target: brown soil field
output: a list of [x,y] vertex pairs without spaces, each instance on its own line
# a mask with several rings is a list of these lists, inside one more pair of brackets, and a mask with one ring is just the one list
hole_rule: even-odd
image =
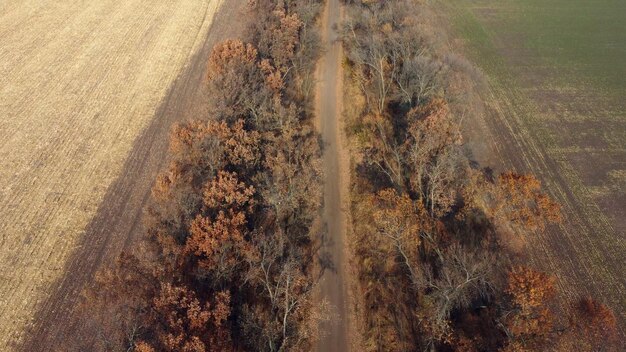
[[[602,170],[603,163],[607,166],[619,164],[620,153],[589,149],[576,145],[575,136],[593,128],[591,123],[584,123],[579,126],[556,121],[548,122],[541,127],[530,124],[523,120],[527,114],[542,114],[544,103],[558,104],[566,102],[542,95],[540,101],[528,100],[509,86],[492,82],[486,95],[488,104],[485,124],[486,130],[476,131],[477,143],[489,143],[492,150],[488,153],[474,153],[475,158],[482,165],[492,165],[496,171],[510,169],[537,175],[545,188],[561,205],[564,218],[563,225],[549,227],[546,231],[526,240],[528,259],[532,264],[556,277],[565,302],[572,302],[584,296],[591,296],[611,306],[620,321],[621,336],[626,336],[626,276],[624,272],[626,265],[626,235],[623,228],[624,196],[620,191],[609,191],[613,187],[602,183],[606,170]],[[544,133],[557,134],[562,133],[562,140],[571,146],[571,150],[550,145],[543,139]],[[584,178],[585,173],[601,173],[601,177]],[[597,192],[596,187],[609,190]]]
[[112,1],[7,1],[0,5],[0,350],[20,349],[30,351],[45,350],[56,340],[72,332],[72,310],[84,286],[102,262],[110,262],[131,239],[141,225],[141,209],[148,198],[151,185],[164,159],[171,122],[202,112],[203,91],[204,63],[213,42],[238,31],[242,25],[229,23],[246,1],[226,1],[214,23],[213,19],[223,0],[150,1],[146,0]]
[[[623,231],[623,218],[618,217],[624,210],[624,196],[619,192],[596,194],[593,184],[602,178],[590,178],[587,183],[578,175],[588,172],[602,172],[598,164],[609,161],[615,154],[598,151],[596,156],[574,145],[571,155],[566,150],[545,145],[540,136],[542,131],[525,124],[522,117],[541,108],[518,95],[514,88],[492,83],[486,95],[488,105],[483,128],[473,132],[474,159],[484,166],[490,165],[496,173],[509,169],[537,175],[546,190],[561,204],[564,221],[562,225],[549,227],[546,231],[525,239],[525,246],[520,254],[532,265],[556,277],[562,302],[574,302],[585,296],[591,296],[609,305],[614,311],[620,323],[619,327],[621,336],[626,336],[626,276],[623,271],[626,266],[626,235]],[[576,134],[584,131],[591,126],[574,128],[556,122],[551,133]],[[569,158],[580,158],[578,165],[571,164]],[[609,204],[601,203],[603,197]]]

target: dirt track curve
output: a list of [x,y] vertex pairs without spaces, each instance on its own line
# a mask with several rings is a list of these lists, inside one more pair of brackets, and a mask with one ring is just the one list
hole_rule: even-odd
[[131,242],[136,234],[141,233],[142,221],[142,211],[149,198],[154,179],[163,166],[167,149],[168,134],[173,123],[206,114],[206,94],[204,82],[206,62],[211,49],[215,43],[230,37],[240,36],[245,26],[244,15],[246,0],[224,0],[213,21],[200,51],[191,54],[188,64],[181,75],[175,81],[150,124],[135,141],[133,149],[127,159],[121,176],[111,185],[96,214],[86,230],[78,250],[73,254],[66,267],[63,278],[55,283],[48,298],[41,304],[27,338],[21,346],[16,346],[17,350],[32,352],[50,350],[51,346],[57,346],[64,341],[69,341],[72,334],[81,323],[73,311],[83,289],[92,279],[94,274],[103,263],[109,263]]
[[339,0],[327,0],[322,23],[322,41],[326,49],[318,68],[317,104],[316,109],[319,126],[324,145],[323,165],[325,173],[323,220],[327,227],[327,234],[323,242],[323,249],[329,256],[331,268],[325,271],[320,287],[320,297],[328,301],[337,315],[337,319],[323,327],[325,333],[317,347],[318,351],[330,352],[335,351],[347,351],[349,344],[349,305],[347,297],[346,262],[346,226],[345,201],[348,190],[346,176],[347,167],[345,153],[342,143],[341,125],[339,121],[341,89],[341,44],[335,40],[337,36],[333,26],[341,20]]

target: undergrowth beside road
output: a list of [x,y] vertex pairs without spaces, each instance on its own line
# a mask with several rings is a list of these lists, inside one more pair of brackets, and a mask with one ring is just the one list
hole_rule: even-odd
[[478,73],[462,59],[446,51],[435,23],[428,18],[428,7],[422,3],[409,0],[391,1],[348,1],[348,20],[342,31],[347,58],[344,65],[347,71],[347,127],[354,155],[352,209],[353,224],[352,245],[359,278],[359,311],[362,315],[363,349],[373,351],[479,351],[592,350],[617,348],[615,317],[607,307],[587,297],[570,303],[575,306],[572,314],[564,314],[557,307],[554,279],[526,263],[510,246],[519,237],[530,241],[552,223],[561,221],[560,207],[541,190],[541,184],[534,176],[507,172],[496,174],[469,161],[463,150],[460,121],[469,115],[478,113],[470,94]]
[[320,230],[314,226],[321,200],[320,145],[312,123],[313,73],[320,50],[316,24],[322,4],[314,0],[280,1],[259,0],[250,2],[249,12],[254,18],[248,32],[248,42],[228,40],[215,46],[207,64],[210,107],[209,115],[173,128],[170,144],[170,165],[158,178],[154,187],[143,241],[121,257],[117,265],[99,275],[97,284],[87,295],[86,314],[91,317],[91,328],[100,333],[93,340],[78,333],[73,349],[127,349],[137,351],[211,351],[234,350],[275,351],[308,349],[319,336],[319,322],[328,318],[325,304],[313,304],[312,293],[321,275],[313,263],[319,258],[316,243]]

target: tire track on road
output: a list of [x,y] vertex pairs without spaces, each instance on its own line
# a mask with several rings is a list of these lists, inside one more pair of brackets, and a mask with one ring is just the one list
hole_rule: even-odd
[[317,74],[317,95],[316,114],[320,131],[324,145],[323,164],[325,172],[323,218],[327,231],[322,241],[322,251],[328,254],[332,268],[326,268],[320,284],[320,300],[328,300],[338,319],[322,324],[323,336],[317,347],[318,351],[330,352],[337,351],[345,351],[349,350],[350,321],[346,262],[347,264],[346,235],[347,218],[345,212],[347,208],[345,201],[348,194],[347,163],[346,152],[342,144],[342,125],[339,120],[341,113],[341,74],[341,45],[337,40],[337,33],[333,28],[341,21],[341,8],[338,0],[328,0],[322,19],[322,43],[326,50],[319,64]]

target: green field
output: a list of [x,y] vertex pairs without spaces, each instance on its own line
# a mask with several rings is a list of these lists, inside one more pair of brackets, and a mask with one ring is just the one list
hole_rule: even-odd
[[[599,88],[606,89],[608,93],[626,93],[626,2],[619,0],[463,0],[448,0],[451,5],[462,11],[456,19],[455,25],[471,43],[475,54],[483,60],[491,60],[486,57],[501,49],[518,50],[522,57],[516,58],[520,66],[540,65],[557,70],[557,79],[553,84],[568,85],[580,85],[582,80]],[[527,62],[520,61],[527,58]]]
[[533,239],[529,244],[533,262],[558,277],[568,299],[589,293],[610,304],[622,321],[622,334],[626,317],[626,197],[626,0],[439,0],[445,18],[452,26],[452,43],[459,44],[466,56],[485,72],[487,84],[483,93],[486,109],[481,131],[474,133],[486,147],[475,158],[498,169],[511,168],[538,175],[550,193],[562,203],[566,219],[563,225]]

